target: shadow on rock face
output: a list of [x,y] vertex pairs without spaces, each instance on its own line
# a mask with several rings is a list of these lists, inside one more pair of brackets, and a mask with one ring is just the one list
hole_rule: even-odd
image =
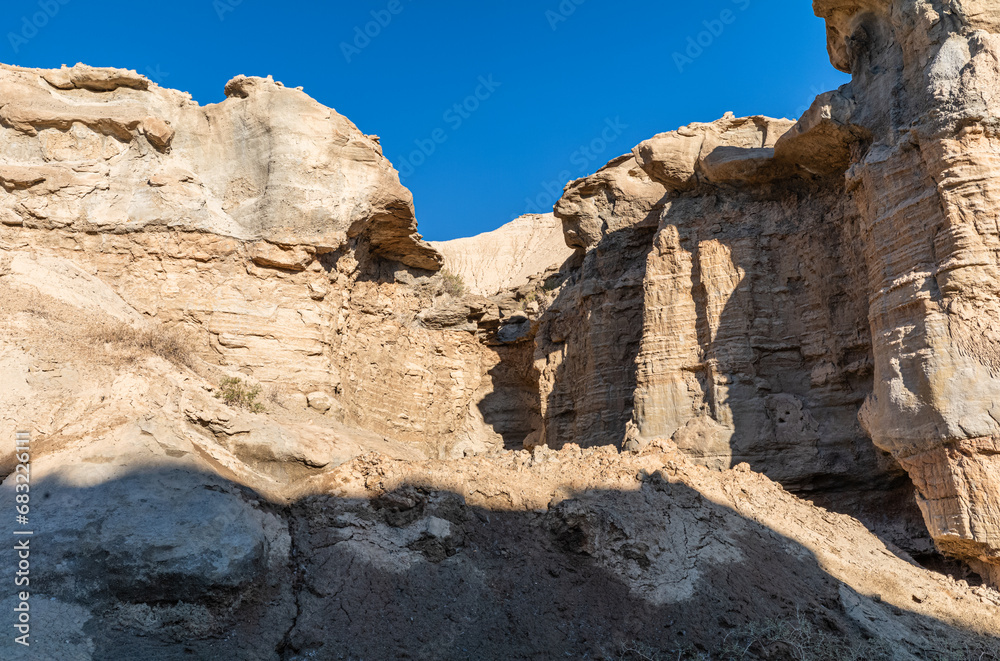
[[[273,652],[260,656],[256,647],[275,649],[284,635],[283,625],[294,615],[289,558],[291,542],[283,515],[259,496],[214,474],[171,468],[139,470],[108,481],[91,480],[82,485],[52,477],[31,485],[31,527],[28,584],[33,619],[31,648],[24,648],[7,637],[0,643],[0,659],[127,659],[217,658],[212,650],[228,649],[233,658],[273,658]],[[2,505],[14,510],[14,485],[7,484],[0,495]],[[16,571],[14,554],[3,554],[0,564],[10,576]],[[235,632],[228,646],[219,641]]]
[[540,383],[540,396],[544,421],[544,443],[556,450],[571,442],[586,447],[620,444],[632,415],[636,382],[635,364],[643,336],[643,287],[647,257],[653,246],[654,227],[645,225],[618,230],[604,237],[595,249],[581,256],[570,277],[554,303],[542,314],[535,340],[535,361],[544,358]]
[[[727,638],[743,640],[762,623],[793,623],[839,649],[879,642],[896,648],[896,657],[881,656],[877,645],[869,658],[919,658],[927,650],[966,643],[967,635],[942,623],[862,595],[826,572],[809,549],[659,473],[644,475],[635,491],[587,491],[540,511],[491,511],[467,505],[459,494],[408,485],[370,500],[312,496],[282,508],[216,476],[170,469],[140,471],[110,482],[83,486],[47,481],[32,486],[37,499],[35,535],[31,539],[32,643],[29,654],[7,636],[0,643],[2,659],[213,659],[268,660],[343,659],[632,659],[623,650],[657,650],[674,658],[686,651],[718,654]],[[779,658],[775,642],[762,636],[748,658]],[[12,553],[2,556],[4,572],[13,575]],[[12,493],[5,488],[0,506],[11,506]]]

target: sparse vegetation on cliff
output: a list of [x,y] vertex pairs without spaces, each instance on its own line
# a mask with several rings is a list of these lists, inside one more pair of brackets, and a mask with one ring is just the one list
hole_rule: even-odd
[[123,323],[107,323],[92,327],[90,336],[94,342],[105,347],[109,355],[118,363],[129,364],[152,355],[158,356],[178,366],[191,367],[193,363],[193,353],[186,338],[179,331],[155,326],[146,326],[138,327]]
[[442,278],[443,288],[444,292],[456,298],[464,296],[466,292],[466,286],[464,280],[460,275],[444,270],[442,270],[440,274]]
[[244,409],[254,413],[262,413],[265,409],[265,405],[258,401],[261,391],[261,386],[250,386],[241,379],[236,377],[227,377],[222,380],[216,397],[229,406]]

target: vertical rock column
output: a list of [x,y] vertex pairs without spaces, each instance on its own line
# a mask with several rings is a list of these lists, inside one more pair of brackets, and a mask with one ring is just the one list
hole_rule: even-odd
[[854,80],[839,93],[851,101],[848,121],[872,135],[871,143],[861,145],[847,179],[862,213],[864,247],[868,263],[870,314],[875,362],[875,390],[861,411],[861,421],[878,446],[891,452],[912,477],[926,523],[940,550],[970,562],[995,583],[1000,583],[1000,252],[1000,162],[998,61],[1000,41],[986,14],[975,11],[974,2],[954,3],[897,0],[887,4],[820,0],[815,3],[817,14],[827,19],[831,59],[836,67],[851,72]]

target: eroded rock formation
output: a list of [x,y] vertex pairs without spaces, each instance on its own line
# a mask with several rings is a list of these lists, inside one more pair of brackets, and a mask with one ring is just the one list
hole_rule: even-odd
[[[37,641],[52,659],[204,659],[646,657],[648,649],[682,655],[686,642],[714,655],[718,639],[744,640],[753,631],[822,631],[831,648],[872,658],[918,659],[947,650],[990,650],[971,634],[1000,635],[996,590],[922,569],[915,559],[977,583],[966,567],[936,556],[935,547],[1000,584],[1000,412],[996,408],[1000,299],[999,230],[995,221],[1000,12],[986,2],[818,0],[834,65],[853,74],[853,83],[821,96],[800,120],[727,116],[655,136],[568,187],[551,216],[528,216],[480,237],[429,245],[417,234],[414,204],[378,145],[336,112],[270,79],[238,77],[226,85],[227,101],[205,108],[126,69],[0,67],[0,436],[25,427],[33,433],[32,488],[38,513]],[[14,475],[0,489],[0,510],[13,509]],[[0,657],[28,658],[5,637]],[[0,461],[8,476],[17,458],[4,448]],[[768,657],[762,638],[745,648]]]
[[561,222],[552,214],[538,215],[530,214],[520,217],[496,230],[468,238],[429,243],[444,257],[443,268],[460,278],[462,284],[470,294],[489,297],[529,284],[530,278],[553,268],[557,270],[574,252],[565,244]]
[[[571,391],[547,417],[546,436],[557,439],[566,419],[586,412],[588,398],[606,398],[594,407],[598,433],[623,431],[627,447],[665,436],[708,465],[728,466],[743,460],[790,486],[808,490],[824,480],[870,488],[896,480],[898,462],[913,480],[924,519],[938,547],[996,578],[998,520],[996,376],[997,276],[993,126],[997,82],[995,10],[964,4],[817,2],[817,13],[828,20],[830,55],[835,66],[853,74],[853,83],[821,96],[799,121],[727,117],[713,124],[695,124],[648,140],[634,149],[634,158],[667,195],[649,194],[663,210],[652,218],[627,206],[609,215],[598,206],[615,195],[599,175],[570,186],[555,211],[564,221],[567,244],[589,252],[583,263],[598,265],[616,245],[656,224],[655,238],[630,257],[645,255],[645,267],[631,278],[644,287],[641,340],[634,321],[617,328],[605,341],[581,352],[589,365],[611,364],[604,372],[626,369],[625,377],[607,378],[591,366],[592,380],[562,381]],[[606,297],[589,304],[578,298],[573,307],[595,320],[610,307]],[[588,275],[585,292],[606,291],[599,276]],[[629,269],[618,268],[603,282],[618,281]],[[895,462],[867,448],[869,438]],[[588,437],[571,428],[565,439]],[[634,375],[626,365],[634,354],[637,365]]]
[[[377,139],[361,134],[349,121],[302,93],[270,80],[240,77],[226,85],[228,100],[202,109],[183,94],[160,88],[133,73],[77,66],[72,69],[44,71],[6,67],[0,73],[6,96],[0,112],[4,135],[0,173],[5,191],[0,207],[6,240],[63,257],[86,255],[85,268],[109,284],[143,315],[171,327],[183,326],[203,336],[203,356],[279,388],[304,406],[311,394],[331,399],[345,421],[421,445],[429,452],[460,452],[448,444],[481,451],[502,442],[475,406],[499,359],[468,332],[441,334],[415,319],[441,290],[434,274],[443,258],[416,234],[412,198],[382,154]],[[446,324],[477,330],[476,321],[497,312],[486,303],[460,304]],[[161,145],[152,144],[147,126],[166,127]],[[373,392],[408,392],[408,397],[391,403]]]
[[860,237],[867,261],[869,309],[874,359],[874,390],[861,412],[861,421],[877,445],[891,452],[912,476],[926,523],[940,548],[973,562],[1000,581],[1000,467],[996,451],[1000,425],[996,404],[1000,308],[997,251],[1000,233],[995,221],[998,180],[995,166],[1000,46],[996,8],[985,2],[872,4],[818,1],[817,13],[827,19],[831,58],[836,67],[852,73],[853,82],[841,89],[824,122],[853,127],[870,137],[858,146],[845,182],[861,213]]

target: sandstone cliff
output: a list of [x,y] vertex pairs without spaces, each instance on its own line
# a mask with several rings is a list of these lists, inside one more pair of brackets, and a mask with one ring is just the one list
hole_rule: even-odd
[[998,228],[990,218],[995,214],[995,174],[998,59],[996,11],[983,2],[960,2],[953,7],[924,3],[903,3],[897,7],[820,1],[815,8],[827,20],[831,58],[836,67],[852,73],[853,83],[818,101],[803,128],[801,141],[827,123],[845,126],[867,137],[855,150],[845,181],[861,212],[861,242],[867,262],[867,288],[875,365],[874,388],[861,413],[861,421],[876,444],[893,454],[912,476],[927,526],[941,549],[970,561],[1000,582],[1000,531],[997,505],[1000,488],[996,444],[1000,429],[995,409],[997,346],[1000,310],[996,288]]
[[[992,210],[992,105],[997,79],[994,11],[978,4],[891,3],[875,4],[817,1],[817,13],[828,20],[831,61],[854,76],[853,82],[821,97],[799,121],[727,117],[713,124],[695,124],[644,142],[633,151],[637,163],[662,190],[630,191],[627,204],[601,209],[605,199],[617,202],[628,188],[602,173],[571,185],[555,210],[564,223],[567,244],[587,252],[577,288],[567,289],[573,341],[559,351],[566,312],[557,301],[541,334],[542,392],[549,391],[545,433],[556,444],[605,434],[637,448],[652,438],[669,437],[703,464],[725,466],[742,461],[799,490],[892,488],[901,465],[912,478],[923,517],[938,547],[997,580],[997,467],[992,464],[997,427],[994,403],[997,268]],[[868,437],[893,460],[871,450]],[[623,263],[608,268],[609,254]],[[601,328],[604,315],[616,326]],[[644,303],[634,300],[641,284]],[[544,378],[554,371],[569,378]]]
[[[1000,596],[986,583],[1000,584],[996,382],[1000,268],[994,203],[1000,14],[986,2],[818,0],[833,64],[853,75],[852,83],[822,96],[800,120],[729,116],[657,135],[568,187],[550,216],[528,216],[480,237],[428,245],[417,235],[414,202],[372,137],[304,94],[269,79],[239,77],[228,83],[224,103],[203,107],[130,71],[86,67],[40,70],[0,65],[0,436],[31,430],[33,510],[37,511],[36,647],[53,659],[618,658],[774,657],[804,644],[824,646],[827,659],[995,658]],[[14,506],[16,456],[4,445],[0,510]],[[32,658],[5,637],[2,658]]]
[[482,296],[495,296],[507,290],[516,289],[529,283],[530,278],[551,268],[558,269],[574,252],[564,241],[562,223],[551,214],[523,216],[495,230],[474,237],[430,243],[442,256],[444,269],[460,278],[469,293]]
[[202,109],[186,95],[161,88],[133,72],[77,67],[47,72],[5,66],[2,72],[5,97],[0,113],[0,125],[4,126],[2,186],[9,193],[2,210],[4,225],[122,234],[142,230],[210,233],[258,242],[259,260],[266,263],[274,253],[276,266],[299,268],[305,256],[333,252],[353,238],[364,237],[378,254],[415,267],[435,270],[441,258],[416,235],[412,198],[382,154],[377,139],[362,134],[351,122],[296,90],[287,89],[270,79],[239,77],[226,86],[227,101]]

